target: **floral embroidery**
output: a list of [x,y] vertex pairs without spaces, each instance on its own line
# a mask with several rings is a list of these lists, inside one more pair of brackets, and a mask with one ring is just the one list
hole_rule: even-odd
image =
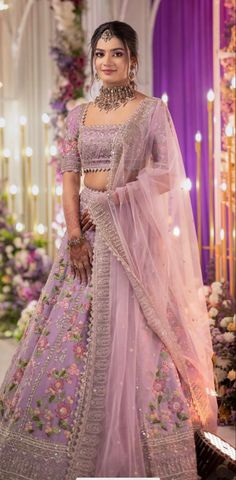
[[190,421],[190,417],[186,400],[180,387],[180,381],[177,372],[169,354],[164,346],[160,354],[160,363],[155,375],[152,387],[152,398],[148,407],[148,412],[145,416],[149,426],[148,430],[151,437],[157,437],[162,431],[175,432],[184,427]]

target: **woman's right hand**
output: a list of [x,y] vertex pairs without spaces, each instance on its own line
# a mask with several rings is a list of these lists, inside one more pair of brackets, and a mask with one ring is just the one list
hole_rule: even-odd
[[90,282],[92,270],[92,261],[93,255],[92,248],[90,242],[85,238],[80,245],[70,246],[70,256],[72,273],[77,276],[80,282],[86,284],[86,285]]

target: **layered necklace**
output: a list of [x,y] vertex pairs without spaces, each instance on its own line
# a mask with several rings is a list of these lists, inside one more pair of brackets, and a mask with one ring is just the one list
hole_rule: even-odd
[[108,87],[101,87],[99,94],[95,99],[94,103],[98,106],[99,110],[104,110],[107,112],[114,110],[118,108],[122,105],[126,105],[128,101],[129,101],[135,98],[135,90],[131,83],[127,85]]

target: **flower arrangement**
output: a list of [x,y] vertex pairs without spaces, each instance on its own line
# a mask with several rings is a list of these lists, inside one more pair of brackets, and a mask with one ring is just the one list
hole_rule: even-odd
[[216,381],[216,387],[218,395],[219,411],[219,423],[226,424],[233,422],[234,411],[236,402],[236,349],[235,338],[236,326],[235,303],[229,293],[229,289],[228,282],[214,282],[210,285],[204,287],[210,324],[214,354],[213,362]]
[[12,336],[17,322],[23,309],[30,301],[38,299],[42,288],[46,280],[51,267],[51,262],[44,249],[42,240],[34,240],[31,236],[20,233],[16,231],[13,220],[8,212],[4,201],[0,199],[0,334],[7,336]]

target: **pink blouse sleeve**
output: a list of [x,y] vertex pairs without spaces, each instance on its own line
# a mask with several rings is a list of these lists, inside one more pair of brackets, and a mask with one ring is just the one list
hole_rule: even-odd
[[79,106],[70,111],[66,119],[65,130],[65,134],[64,138],[62,142],[62,152],[61,169],[61,173],[67,172],[71,171],[79,173],[81,172],[81,162],[80,155],[78,150],[78,146],[79,126],[81,115],[81,106]]

